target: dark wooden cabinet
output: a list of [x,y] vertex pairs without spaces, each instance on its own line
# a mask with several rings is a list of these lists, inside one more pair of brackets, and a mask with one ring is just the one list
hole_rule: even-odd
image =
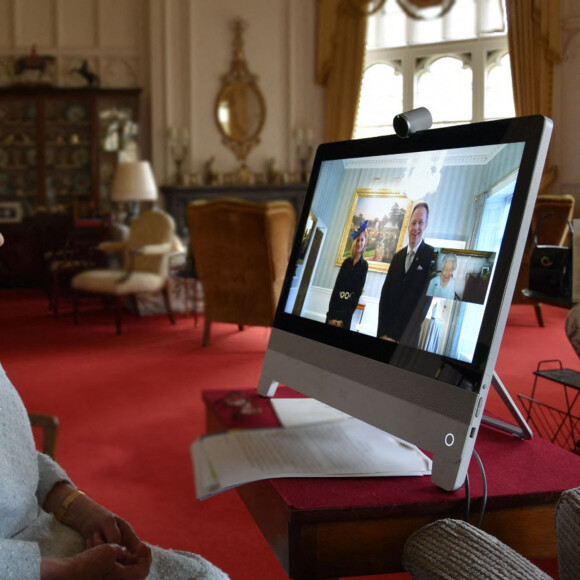
[[13,87],[0,89],[0,202],[18,202],[22,204],[24,214],[33,213],[38,206],[50,209],[77,206],[92,212],[108,204],[108,192],[118,162],[124,156],[129,159],[138,152],[139,89],[68,89],[45,87]]
[[42,285],[46,276],[46,254],[64,247],[67,239],[73,227],[73,222],[71,214],[60,213],[33,216],[25,218],[19,223],[0,223],[0,231],[5,239],[4,245],[0,247],[0,288],[23,287],[33,287]]

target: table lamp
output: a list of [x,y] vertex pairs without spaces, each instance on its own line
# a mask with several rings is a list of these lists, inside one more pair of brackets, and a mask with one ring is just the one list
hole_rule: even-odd
[[128,202],[130,206],[130,213],[129,218],[135,217],[139,214],[140,202],[145,201],[156,201],[158,196],[158,191],[154,176],[150,165],[148,161],[138,161],[134,162],[122,162],[118,164],[111,190],[111,200],[115,202]]

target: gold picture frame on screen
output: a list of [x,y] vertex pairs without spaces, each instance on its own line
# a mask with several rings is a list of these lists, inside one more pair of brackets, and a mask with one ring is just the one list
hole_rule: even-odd
[[368,241],[364,256],[368,263],[370,271],[387,273],[394,254],[404,246],[413,203],[406,195],[386,189],[375,189],[357,188],[354,192],[350,208],[344,228],[335,265],[340,266],[345,259],[350,257],[351,233],[357,230],[361,222],[368,220]]

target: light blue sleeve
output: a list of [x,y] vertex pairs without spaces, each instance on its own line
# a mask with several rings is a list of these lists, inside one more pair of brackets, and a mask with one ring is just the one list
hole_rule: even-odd
[[45,499],[56,483],[64,481],[71,483],[70,479],[64,470],[50,457],[42,453],[38,452],[37,457],[38,457],[39,479],[36,494],[39,506],[43,506]]
[[428,296],[435,296],[435,291],[436,283],[438,276],[436,276],[430,280],[426,294]]
[[21,541],[8,539],[0,539],[0,577],[3,580],[39,580],[41,571],[41,557],[38,544],[34,542]]

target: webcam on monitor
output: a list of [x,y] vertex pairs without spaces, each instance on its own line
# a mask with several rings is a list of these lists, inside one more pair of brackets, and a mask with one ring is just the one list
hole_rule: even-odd
[[408,138],[411,134],[429,129],[432,124],[432,116],[429,110],[425,107],[421,107],[416,109],[396,115],[393,120],[393,126],[397,135],[402,138]]

